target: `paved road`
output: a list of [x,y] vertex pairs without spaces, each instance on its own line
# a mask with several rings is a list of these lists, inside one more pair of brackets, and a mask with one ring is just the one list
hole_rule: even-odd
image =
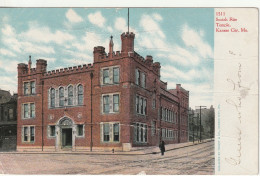
[[12,154],[4,153],[0,154],[0,174],[106,174],[110,175],[115,174],[147,174],[151,175],[158,174],[183,174],[187,175],[192,174],[205,174],[209,175],[214,174],[214,141],[197,145],[165,152],[164,157],[158,154],[142,155],[97,155],[75,154]]

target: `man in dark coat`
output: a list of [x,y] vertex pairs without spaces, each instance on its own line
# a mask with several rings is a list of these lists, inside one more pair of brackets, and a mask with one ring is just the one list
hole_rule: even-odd
[[164,141],[160,141],[162,142],[159,144],[160,152],[161,150],[161,154],[163,157],[165,150],[165,145]]

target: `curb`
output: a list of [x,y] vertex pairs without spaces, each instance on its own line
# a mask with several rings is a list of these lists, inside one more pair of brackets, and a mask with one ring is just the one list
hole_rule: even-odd
[[[128,153],[127,152],[117,153],[118,152],[113,153],[109,152],[105,153],[107,152],[0,152],[0,156],[2,154],[46,154],[59,155],[63,154],[76,155],[124,155],[128,156],[135,155],[147,155],[156,154],[160,154],[160,152],[156,152],[140,153],[136,153],[133,151]],[[214,138],[213,140],[209,140],[204,142],[198,143],[193,143],[189,145],[173,148],[169,149],[166,151],[165,152],[176,150],[188,147],[193,146],[210,142],[214,141]]]

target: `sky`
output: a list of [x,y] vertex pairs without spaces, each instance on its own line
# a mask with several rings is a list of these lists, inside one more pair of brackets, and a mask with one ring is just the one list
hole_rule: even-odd
[[[93,63],[93,48],[96,46],[104,46],[108,52],[109,41],[111,34],[113,37],[115,51],[121,51],[121,42],[120,35],[127,30],[127,8],[0,8],[0,89],[8,90],[12,93],[17,93],[17,63],[27,63],[30,54],[32,57],[32,66],[35,67],[35,63],[37,59],[46,59],[48,62],[48,71],[60,68],[84,64]],[[177,83],[190,92],[190,107],[194,108],[201,105],[210,107],[213,103],[214,65],[214,8],[130,8],[130,32],[135,32],[135,51],[145,58],[146,55],[152,55],[154,62],[161,62],[161,80],[167,83],[169,89],[174,89]]]

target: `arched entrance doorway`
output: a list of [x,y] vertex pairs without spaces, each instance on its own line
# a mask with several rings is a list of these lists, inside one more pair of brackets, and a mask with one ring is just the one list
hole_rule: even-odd
[[67,150],[66,149],[70,150],[72,149],[73,151],[75,144],[75,138],[74,133],[75,129],[73,121],[69,118],[68,117],[64,117],[58,121],[57,128],[57,135],[58,133],[56,140],[56,150],[63,149]]

